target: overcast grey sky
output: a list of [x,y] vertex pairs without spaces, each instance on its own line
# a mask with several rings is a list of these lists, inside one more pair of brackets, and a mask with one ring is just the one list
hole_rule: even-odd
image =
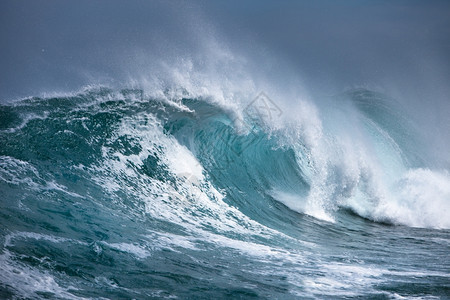
[[399,91],[407,97],[408,92],[418,98],[430,97],[429,101],[448,101],[450,77],[450,1],[200,1],[189,2],[173,1],[42,1],[0,1],[0,99],[4,100],[46,92],[74,90],[91,83],[117,84],[134,75],[153,71],[152,62],[162,59],[169,60],[174,57],[195,55],[203,50],[202,35],[209,34],[234,51],[258,64],[264,65],[265,57],[269,57],[299,74],[309,90],[331,94],[353,86],[375,86]]

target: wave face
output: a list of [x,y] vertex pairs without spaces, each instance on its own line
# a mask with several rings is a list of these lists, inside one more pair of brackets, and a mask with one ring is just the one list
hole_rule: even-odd
[[158,97],[147,97],[143,90],[133,89],[116,91],[104,88],[92,88],[74,95],[42,98],[30,98],[0,106],[0,223],[1,252],[0,293],[2,298],[187,298],[323,298],[370,297],[384,299],[407,297],[448,296],[450,292],[448,254],[450,250],[450,176],[447,171],[436,169],[414,126],[388,96],[368,90],[357,89],[335,97],[323,108],[305,104],[296,119],[276,119],[286,112],[262,93],[236,113],[204,96],[191,96],[185,91],[175,97],[167,90]]

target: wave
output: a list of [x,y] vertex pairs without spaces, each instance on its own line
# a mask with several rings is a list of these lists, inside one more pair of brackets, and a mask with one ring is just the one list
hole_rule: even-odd
[[[425,251],[436,248],[436,253],[445,253],[448,232],[402,226],[395,235],[386,223],[417,227],[448,228],[449,173],[430,168],[425,147],[417,147],[416,142],[421,140],[411,124],[385,95],[366,90],[356,90],[334,97],[329,105],[320,106],[306,101],[288,110],[262,93],[241,105],[216,101],[210,95],[191,97],[189,91],[181,89],[161,91],[160,97],[150,96],[142,89],[116,90],[92,87],[76,94],[29,98],[0,106],[0,188],[3,200],[0,204],[1,251],[0,296],[5,297],[82,299],[87,297],[138,298],[183,296],[186,292],[197,299],[216,295],[284,297],[286,293],[310,297],[324,296],[397,295],[377,288],[381,284],[396,291],[404,285],[447,282],[446,264],[435,264],[436,256]],[[404,257],[415,256],[431,268],[410,279],[415,270],[408,267],[391,270],[392,260],[402,267]],[[379,249],[379,243],[391,244],[391,239],[403,234],[411,252],[405,256],[404,251]],[[358,259],[336,253],[353,247],[362,251]],[[419,231],[414,238],[409,238],[412,230]],[[446,285],[437,292],[446,294]],[[378,253],[374,264],[373,249]],[[205,282],[205,274],[212,279]]]
[[[0,147],[2,184],[27,185],[29,189],[58,190],[90,198],[105,192],[115,201],[138,214],[143,210],[162,220],[190,224],[195,227],[237,228],[235,223],[263,224],[270,228],[280,227],[284,216],[272,207],[274,202],[281,202],[292,210],[331,222],[348,215],[341,213],[348,209],[369,220],[417,227],[450,228],[446,212],[450,207],[450,176],[447,171],[433,170],[427,162],[426,150],[412,124],[393,103],[393,99],[373,91],[358,89],[333,97],[331,106],[321,107],[306,102],[301,108],[299,119],[283,118],[283,111],[266,94],[260,94],[237,112],[207,96],[192,98],[186,90],[174,94],[172,90],[165,90],[162,97],[147,97],[142,89],[130,89],[115,91],[105,88],[92,88],[72,96],[31,98],[1,106],[0,130],[4,144]],[[161,211],[148,197],[161,203]],[[191,215],[208,217],[191,220]],[[102,192],[94,188],[95,183],[102,187]],[[237,220],[225,217],[231,212]]]

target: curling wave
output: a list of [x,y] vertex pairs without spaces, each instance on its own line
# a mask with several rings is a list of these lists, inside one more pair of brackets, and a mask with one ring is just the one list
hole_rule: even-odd
[[[420,147],[412,124],[397,111],[386,96],[366,90],[356,90],[334,97],[332,106],[320,109],[306,103],[298,120],[283,117],[283,111],[264,94],[265,110],[255,101],[247,103],[240,114],[203,97],[175,97],[147,98],[143,90],[115,90],[96,88],[71,96],[26,99],[0,107],[0,185],[3,195],[1,219],[4,229],[2,263],[5,271],[0,276],[4,296],[16,293],[33,298],[36,292],[75,298],[92,293],[91,279],[110,291],[125,286],[116,296],[170,296],[177,289],[158,290],[160,274],[153,274],[154,284],[142,291],[121,275],[107,277],[108,265],[125,266],[131,260],[116,261],[113,253],[128,253],[141,260],[167,248],[176,253],[221,247],[274,261],[275,257],[313,269],[324,263],[308,254],[315,248],[316,238],[306,239],[297,245],[299,232],[291,226],[307,215],[305,230],[346,222],[355,222],[355,214],[372,221],[417,227],[450,228],[449,212],[450,178],[448,172],[431,170],[424,146]],[[329,269],[344,285],[311,286],[307,295],[336,293],[335,288],[344,288],[349,294],[355,287],[350,276],[345,277],[342,270]],[[98,274],[92,270],[63,263],[67,245],[76,249],[78,262],[92,261],[103,270]],[[274,270],[275,276],[288,276],[289,285],[312,280]],[[29,239],[42,241],[31,256],[26,252]],[[171,269],[182,282],[192,275],[176,269]],[[363,275],[368,280],[382,276],[384,271]],[[72,276],[79,278],[77,289],[69,288]],[[160,256],[154,264],[165,264]],[[51,275],[53,271],[59,273],[56,281]],[[266,288],[273,289],[268,280]],[[249,292],[235,291],[239,295]]]

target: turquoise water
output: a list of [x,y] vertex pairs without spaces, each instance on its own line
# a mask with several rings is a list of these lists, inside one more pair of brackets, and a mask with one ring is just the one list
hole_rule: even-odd
[[99,88],[63,96],[25,99],[0,106],[0,298],[36,299],[121,298],[147,299],[151,298],[232,299],[242,298],[293,299],[299,298],[430,299],[450,297],[450,221],[449,215],[450,177],[447,171],[435,168],[420,143],[420,137],[402,112],[393,107],[390,97],[367,90],[356,90],[335,97],[332,106],[311,117],[299,117],[300,123],[277,123],[272,119],[284,112],[271,101],[273,115],[262,115],[251,102],[240,116],[205,98],[181,97],[175,99],[146,97],[141,90],[114,90]]

